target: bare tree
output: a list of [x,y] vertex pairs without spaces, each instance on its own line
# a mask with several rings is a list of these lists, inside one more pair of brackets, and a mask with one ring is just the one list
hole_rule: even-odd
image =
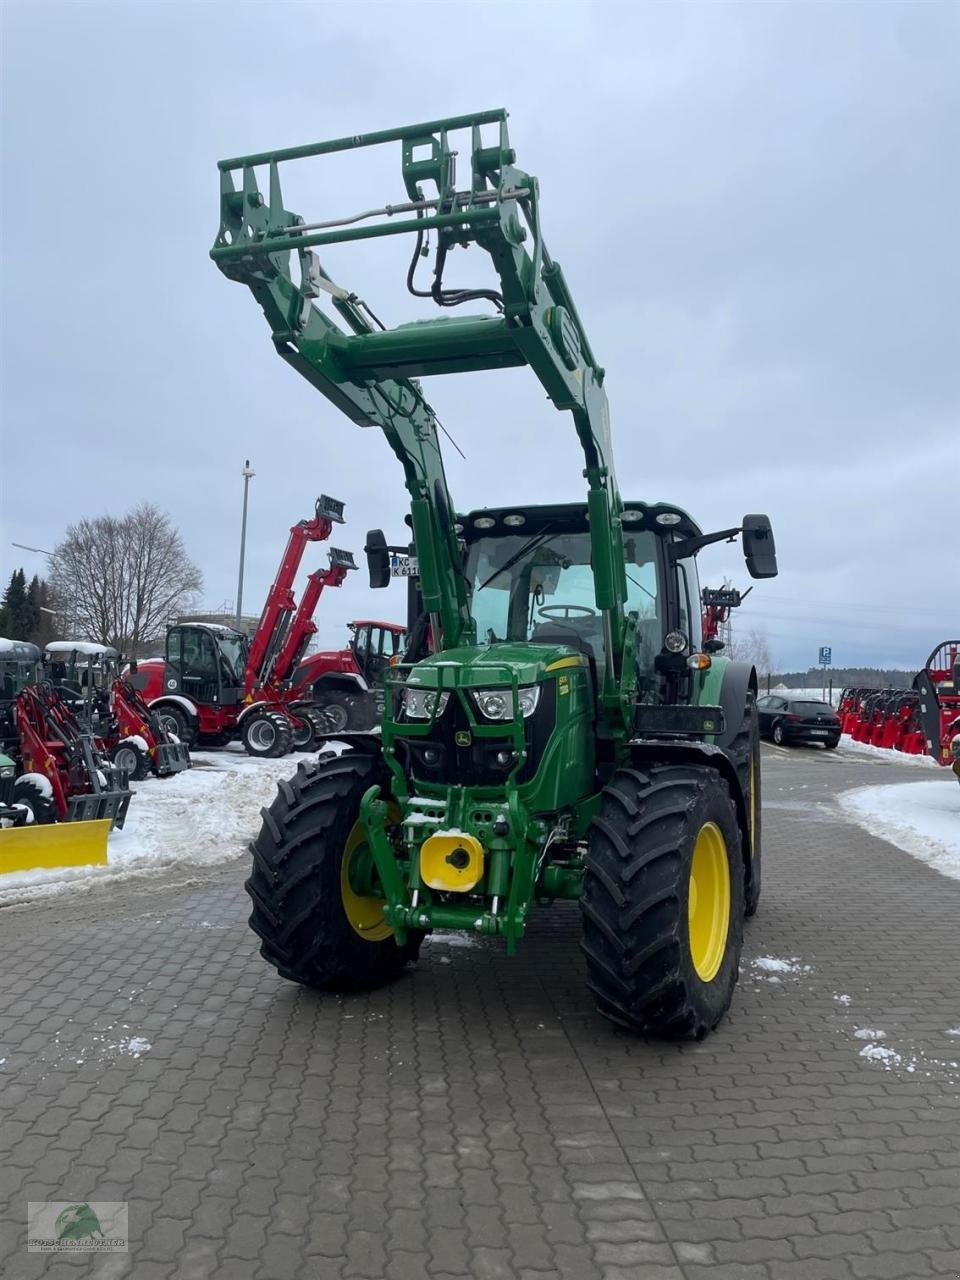
[[190,607],[203,582],[199,569],[188,557],[182,538],[167,514],[151,503],[142,503],[122,517],[104,516],[71,525],[53,553],[51,583],[71,637],[91,639],[117,647],[135,657],[144,646],[163,636],[168,618]]
[[763,677],[770,673],[772,664],[766,633],[758,628],[753,628],[741,635],[733,630],[725,649],[726,655],[736,661],[749,662],[756,668],[759,677]]

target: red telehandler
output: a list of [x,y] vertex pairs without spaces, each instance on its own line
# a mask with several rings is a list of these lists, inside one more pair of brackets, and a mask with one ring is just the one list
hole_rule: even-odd
[[165,658],[140,661],[130,679],[169,733],[192,745],[222,746],[238,735],[249,754],[261,757],[280,757],[292,749],[307,750],[327,733],[325,722],[313,700],[291,684],[291,678],[316,627],[311,618],[324,588],[341,586],[348,571],[356,567],[351,553],[330,547],[328,568],[311,573],[298,608],[293,595],[293,586],[307,543],[328,540],[336,523],[343,523],[343,504],[323,495],[317,500],[314,517],[291,526],[289,540],[257,627],[250,641],[238,630],[213,623],[185,622],[168,628]]

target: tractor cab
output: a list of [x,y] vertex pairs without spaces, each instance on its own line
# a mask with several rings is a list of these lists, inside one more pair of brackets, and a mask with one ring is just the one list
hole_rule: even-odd
[[198,704],[232,706],[242,702],[248,638],[234,629],[220,624],[191,622],[171,626],[167,632],[165,657],[164,690],[165,694],[182,694]]
[[99,733],[109,724],[109,692],[111,683],[118,673],[120,662],[120,652],[111,646],[93,642],[74,640],[49,641],[44,650],[43,657],[48,678],[74,712],[93,730]]
[[347,624],[351,635],[349,646],[359,673],[372,688],[382,683],[385,670],[399,662],[403,654],[406,633],[406,629],[398,624],[380,621],[357,620]]
[[37,683],[40,678],[42,655],[39,647],[29,642],[11,640],[0,637],[0,751],[16,756],[19,739],[19,734],[16,726],[14,706],[16,698],[25,687]]

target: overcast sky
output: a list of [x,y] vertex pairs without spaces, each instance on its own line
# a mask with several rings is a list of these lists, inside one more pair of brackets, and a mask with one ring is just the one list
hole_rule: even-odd
[[[246,288],[227,281],[206,256],[219,222],[216,159],[504,105],[520,165],[539,177],[544,237],[566,274],[607,382],[621,487],[628,499],[676,501],[707,527],[727,527],[754,510],[772,516],[782,576],[756,585],[737,622],[765,630],[777,665],[806,667],[828,643],[837,662],[919,666],[937,641],[960,633],[960,388],[957,122],[960,117],[960,4],[466,4],[72,3],[8,0],[2,5],[2,484],[0,573],[44,571],[44,558],[17,551],[11,541],[52,548],[69,522],[150,499],[170,512],[204,574],[207,607],[235,599],[243,458],[253,460],[245,605],[259,609],[292,521],[309,514],[321,490],[345,500],[349,522],[336,539],[359,555],[368,526],[399,538],[406,506],[401,472],[379,431],[357,429],[274,354],[264,319]],[[571,419],[552,410],[529,369],[432,380],[426,392],[468,458],[445,451],[457,508],[582,498],[584,483]],[[287,166],[286,203],[314,222],[403,198],[398,145]],[[402,288],[410,245],[399,239],[325,252],[324,265],[392,324],[430,313]],[[339,645],[346,620],[362,614],[403,618],[402,589],[368,593],[365,570],[320,602],[320,638]],[[700,556],[702,581],[748,583],[738,551],[709,548]],[[455,283],[479,282],[484,266],[476,249],[451,263]],[[326,560],[312,547],[304,569]]]

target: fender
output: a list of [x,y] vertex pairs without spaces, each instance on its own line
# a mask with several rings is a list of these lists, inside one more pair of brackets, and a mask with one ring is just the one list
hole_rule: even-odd
[[151,710],[157,709],[165,704],[176,704],[186,711],[194,721],[198,721],[198,716],[196,705],[190,700],[178,694],[167,694],[152,700],[148,705]]
[[320,689],[339,689],[346,692],[369,692],[370,687],[366,680],[361,675],[347,672],[331,672],[323,675],[313,682],[310,687],[315,690]]
[[289,719],[296,719],[289,708],[278,702],[262,700],[255,700],[249,704],[238,714],[236,722],[238,727],[252,712],[269,710],[282,715]]
[[758,690],[758,681],[755,669],[750,663],[729,661],[724,667],[719,701],[724,712],[725,726],[717,744],[723,748],[730,746],[741,728],[747,693],[752,691],[755,697]]
[[[752,854],[749,816],[746,803],[735,768],[725,750],[718,746],[707,743],[688,740],[671,742],[663,740],[627,743],[630,760],[640,766],[651,764],[684,764],[715,769],[727,782],[735,806],[738,824],[741,834],[741,850],[746,877],[750,875]],[[736,664],[744,666],[751,670],[747,664]]]

